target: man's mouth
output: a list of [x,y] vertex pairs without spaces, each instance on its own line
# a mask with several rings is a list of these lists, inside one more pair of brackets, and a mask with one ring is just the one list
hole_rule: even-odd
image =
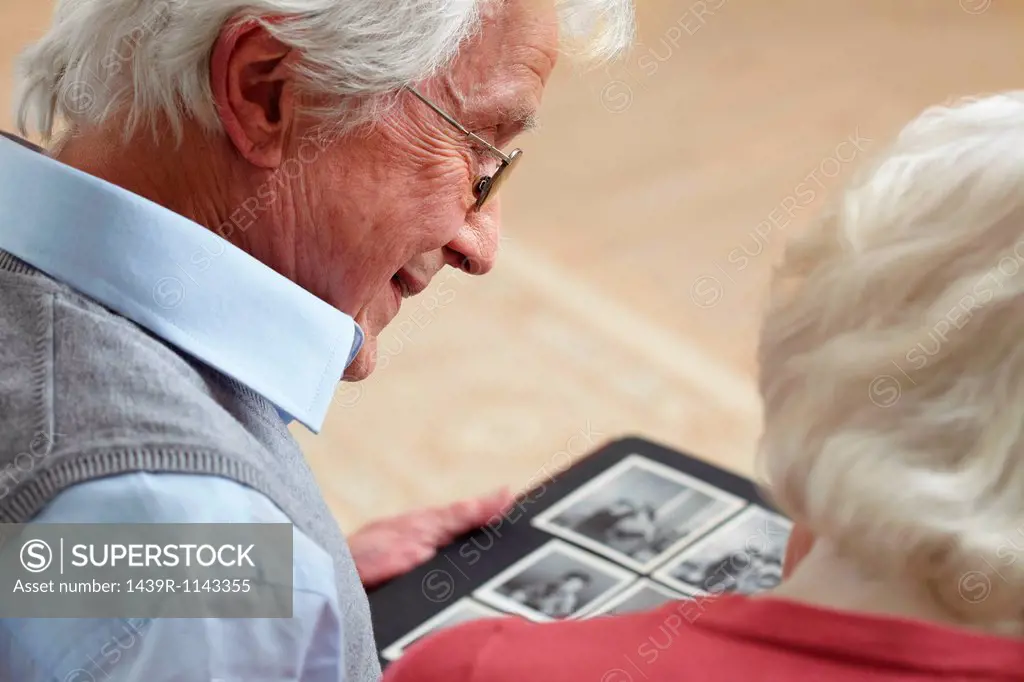
[[391,283],[398,291],[400,298],[404,299],[410,297],[409,289],[406,283],[396,274],[391,279]]
[[420,293],[427,288],[430,282],[430,278],[417,277],[404,268],[395,273],[392,279],[392,283],[399,291],[403,299],[412,297]]

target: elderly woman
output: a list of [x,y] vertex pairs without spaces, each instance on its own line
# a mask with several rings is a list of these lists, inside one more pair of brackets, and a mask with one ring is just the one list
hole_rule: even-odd
[[1012,93],[929,110],[907,127],[884,155],[864,172],[802,238],[790,246],[779,272],[760,341],[761,386],[766,416],[761,451],[770,494],[797,523],[787,556],[788,576],[777,588],[751,596],[732,594],[675,602],[645,613],[543,625],[511,619],[479,621],[445,631],[419,642],[384,675],[389,682],[576,682],[893,681],[948,680],[1003,681],[1024,679],[1024,350],[1024,275],[1019,273],[1024,252],[1024,93]]
[[[60,0],[50,32],[22,57],[19,120],[24,135],[33,125],[52,145],[48,151],[0,137],[0,521],[10,523],[294,523],[292,574],[263,579],[294,582],[288,619],[199,618],[122,620],[33,618],[0,621],[0,679],[22,682],[108,680],[236,680],[369,681],[380,677],[364,586],[429,558],[435,546],[487,519],[509,502],[506,495],[379,523],[353,536],[351,553],[285,423],[295,420],[319,430],[339,379],[360,380],[373,370],[377,333],[446,265],[483,275],[494,265],[499,233],[499,186],[508,179],[522,152],[508,146],[531,122],[560,51],[598,58],[613,55],[632,38],[632,9],[626,0]],[[125,616],[167,613],[141,595]],[[15,616],[72,616],[69,600],[44,613],[19,610]]]

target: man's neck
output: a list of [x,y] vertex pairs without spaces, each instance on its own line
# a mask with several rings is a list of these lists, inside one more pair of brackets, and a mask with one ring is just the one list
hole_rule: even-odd
[[968,629],[994,635],[1024,637],[1024,623],[982,625],[964,621],[943,607],[925,586],[911,579],[877,580],[867,576],[854,565],[834,552],[826,542],[818,542],[806,557],[801,561],[792,575],[776,588],[758,596],[785,599],[817,607],[887,617],[912,619],[947,626]]
[[[95,129],[87,134],[68,136],[60,146],[51,152],[56,160],[150,200],[213,230],[226,219],[226,211],[214,201],[210,188],[222,184],[224,178],[231,178],[230,169],[210,167],[212,156],[201,159],[192,154],[188,136],[183,148],[170,149],[167,143],[157,143],[147,135],[139,134],[126,151],[122,140],[111,133]],[[168,157],[180,159],[180,163],[167,162]],[[160,164],[155,159],[164,159]]]
[[[301,286],[306,286],[298,277],[293,240],[295,232],[291,224],[278,218],[287,202],[278,184],[270,185],[274,171],[264,170],[251,176],[252,167],[240,162],[229,142],[222,136],[209,136],[192,123],[185,125],[181,145],[174,145],[169,128],[161,133],[160,140],[155,140],[148,130],[142,128],[130,144],[125,144],[115,123],[110,123],[103,130],[95,129],[67,137],[63,146],[50,153],[56,160],[156,203],[213,231],[250,255]],[[258,214],[244,213],[245,205],[265,188],[272,188],[271,198]]]

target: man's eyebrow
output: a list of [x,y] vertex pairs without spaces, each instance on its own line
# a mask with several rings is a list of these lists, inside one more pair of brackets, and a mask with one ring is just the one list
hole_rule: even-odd
[[519,128],[521,132],[528,132],[536,130],[541,126],[537,116],[536,112],[529,112],[523,117],[516,121],[516,124]]
[[536,107],[522,91],[515,91],[498,104],[496,109],[493,102],[489,107],[485,102],[474,97],[468,97],[455,90],[451,90],[453,97],[462,111],[476,109],[486,116],[490,110],[489,118],[501,126],[512,129],[515,134],[523,133],[535,130],[539,127]]
[[499,110],[499,124],[504,127],[513,128],[519,133],[523,133],[535,130],[539,127],[539,123],[536,111],[534,107],[524,102],[505,107]]

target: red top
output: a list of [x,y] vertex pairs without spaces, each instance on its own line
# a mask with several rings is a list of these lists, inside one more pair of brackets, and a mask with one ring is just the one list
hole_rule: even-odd
[[966,682],[1024,680],[1024,641],[978,634],[916,621],[832,611],[776,599],[725,595],[715,598],[674,602],[652,611],[583,620],[538,624],[511,617],[470,622],[440,631],[410,646],[405,655],[385,670],[384,682],[814,682],[915,681]]

